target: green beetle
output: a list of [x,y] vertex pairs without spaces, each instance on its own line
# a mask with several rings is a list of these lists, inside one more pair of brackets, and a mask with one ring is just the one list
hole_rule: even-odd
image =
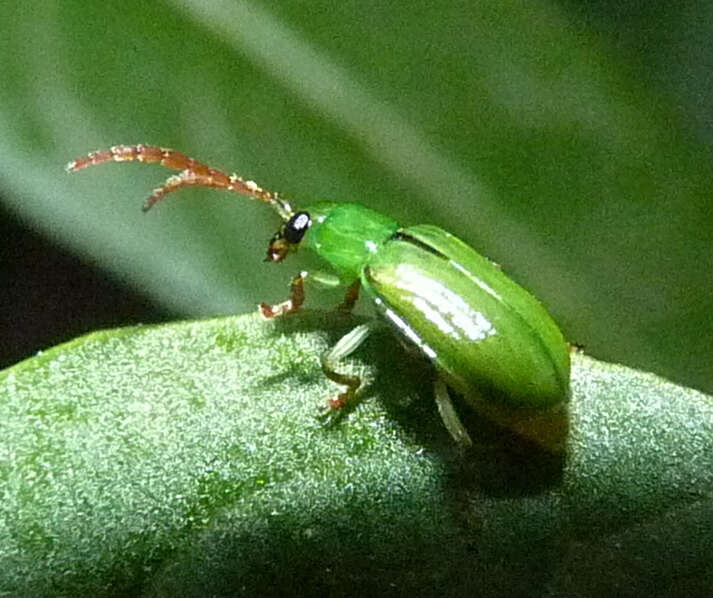
[[[284,222],[269,244],[266,261],[281,261],[299,247],[313,251],[330,265],[335,274],[314,276],[322,284],[348,286],[342,309],[352,309],[363,287],[383,319],[390,323],[407,345],[414,346],[430,360],[438,373],[435,394],[440,414],[451,435],[463,446],[472,443],[452,404],[447,387],[462,395],[471,406],[496,422],[551,449],[560,444],[566,431],[565,405],[569,395],[570,365],[569,347],[560,330],[540,303],[529,293],[502,273],[498,266],[449,233],[432,225],[402,227],[390,218],[359,204],[318,202],[301,211],[293,211],[287,202],[251,181],[219,171],[178,152],[154,146],[129,145],[96,152],[67,164],[70,172],[108,161],[139,161],[159,164],[181,171],[152,193],[143,207],[146,211],[170,192],[186,186],[202,186],[232,191],[272,205]],[[363,342],[376,323],[358,325],[321,358],[325,375],[347,389],[329,401],[330,409],[339,409],[355,397],[361,384],[361,378],[337,372],[337,365]],[[301,309],[307,272],[302,272],[293,278],[290,299],[277,305],[260,304],[261,315],[270,319]]]

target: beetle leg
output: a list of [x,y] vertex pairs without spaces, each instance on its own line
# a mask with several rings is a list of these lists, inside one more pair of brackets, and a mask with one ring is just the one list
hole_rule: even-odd
[[304,281],[307,276],[307,272],[302,271],[293,278],[291,285],[291,292],[290,299],[275,305],[270,305],[264,302],[259,305],[259,310],[262,316],[266,319],[282,316],[288,313],[294,312],[299,310],[304,302]]
[[326,377],[339,384],[346,386],[346,390],[328,400],[326,415],[343,408],[354,398],[361,385],[361,380],[360,376],[341,373],[335,369],[337,363],[352,354],[367,338],[375,325],[374,321],[357,326],[344,336],[329,350],[322,356],[321,363],[322,370]]
[[337,307],[341,311],[351,312],[353,309],[359,297],[361,286],[361,281],[358,277],[353,283],[348,286],[343,302]]
[[465,448],[472,446],[472,441],[467,431],[463,425],[454,407],[445,383],[442,379],[437,378],[434,389],[437,407],[440,415],[445,426],[455,441],[461,446]]
[[[291,283],[291,291],[290,298],[283,302],[273,305],[264,302],[259,305],[259,310],[262,316],[266,319],[271,319],[275,317],[279,317],[292,312],[298,311],[304,303],[305,295],[304,286],[308,276],[307,272],[303,271],[294,277]],[[361,283],[359,279],[348,286],[344,300],[338,307],[339,311],[351,312],[355,304],[359,297]],[[310,275],[310,281],[326,287],[338,287],[341,283],[339,278],[330,274],[318,272]]]

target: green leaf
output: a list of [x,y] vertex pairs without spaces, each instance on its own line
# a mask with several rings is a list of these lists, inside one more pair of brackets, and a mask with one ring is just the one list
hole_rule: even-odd
[[318,356],[358,320],[332,313],[310,312],[273,322],[247,316],[98,332],[62,345],[0,373],[0,489],[0,593],[16,596],[61,595],[246,595],[406,593],[456,595],[603,595],[624,587],[630,594],[662,595],[693,580],[710,579],[713,472],[713,399],[645,373],[574,354],[568,445],[562,455],[543,452],[470,414],[466,417],[477,448],[462,455],[444,430],[434,406],[428,369],[404,353],[388,331],[372,337],[349,365],[366,377],[364,400],[341,420],[325,426],[315,417],[334,387],[321,373]]

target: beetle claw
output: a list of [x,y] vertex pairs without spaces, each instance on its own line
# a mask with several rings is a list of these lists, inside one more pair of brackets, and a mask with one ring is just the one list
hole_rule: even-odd
[[348,393],[342,393],[334,397],[329,397],[327,404],[327,408],[333,411],[339,411],[343,409],[347,402],[348,398]]
[[286,301],[275,305],[271,305],[265,302],[259,303],[258,309],[261,316],[265,319],[271,319],[282,316],[293,311],[296,311],[291,300]]
[[318,409],[317,419],[326,425],[332,425],[344,416],[346,412],[345,408],[348,403],[349,393],[342,393],[335,396],[330,397],[325,404],[320,405]]
[[289,299],[278,304],[273,305],[263,302],[259,305],[259,312],[264,319],[271,319],[276,317],[280,317],[299,310],[304,302],[304,281],[307,275],[307,272],[301,272],[293,278],[291,285],[291,295]]

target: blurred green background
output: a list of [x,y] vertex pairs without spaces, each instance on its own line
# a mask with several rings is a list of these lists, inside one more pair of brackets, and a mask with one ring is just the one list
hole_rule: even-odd
[[[430,222],[452,231],[492,259],[545,303],[568,337],[596,357],[656,372],[682,383],[713,393],[713,247],[711,243],[713,110],[713,6],[702,2],[509,2],[331,1],[290,2],[186,1],[101,3],[34,1],[4,3],[0,32],[0,194],[2,198],[0,341],[5,364],[92,328],[135,322],[252,311],[258,301],[284,299],[290,277],[305,265],[296,258],[277,266],[262,263],[267,242],[279,222],[266,206],[207,190],[186,190],[147,215],[139,210],[144,197],[170,173],[157,166],[107,165],[68,177],[61,168],[71,158],[118,143],[152,143],[175,148],[282,192],[298,206],[319,198],[361,202],[409,224]],[[312,292],[309,304],[334,302]]]

